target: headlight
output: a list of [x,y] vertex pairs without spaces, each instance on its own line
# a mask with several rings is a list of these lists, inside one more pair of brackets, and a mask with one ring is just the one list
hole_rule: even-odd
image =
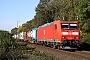
[[62,36],[63,39],[66,37]]
[[75,37],[76,40],[80,39],[78,38],[80,37]]
[[68,35],[68,32],[62,32],[63,35]]
[[72,32],[72,35],[78,35],[80,33],[76,32]]
[[78,37],[75,38],[78,39]]
[[67,38],[64,36],[62,36],[62,39],[65,40]]

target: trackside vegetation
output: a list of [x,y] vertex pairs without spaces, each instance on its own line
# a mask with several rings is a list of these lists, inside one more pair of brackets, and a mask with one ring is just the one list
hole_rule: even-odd
[[11,34],[7,31],[0,30],[0,60],[56,60],[52,57],[48,56],[44,53],[36,50],[32,48],[30,48],[25,45],[23,45],[19,44],[17,40],[12,38],[12,34]]

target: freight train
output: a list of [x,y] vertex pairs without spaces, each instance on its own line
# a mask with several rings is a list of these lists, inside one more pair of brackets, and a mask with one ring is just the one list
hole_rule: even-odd
[[63,49],[77,49],[80,45],[80,31],[78,26],[78,22],[76,21],[68,21],[60,20],[56,20],[56,21],[49,23],[47,23],[43,25],[38,27],[39,28],[34,28],[31,30],[27,32],[23,32],[19,34],[17,35],[19,36],[16,36],[19,40],[28,41],[30,42],[39,44],[52,47],[54,48]]

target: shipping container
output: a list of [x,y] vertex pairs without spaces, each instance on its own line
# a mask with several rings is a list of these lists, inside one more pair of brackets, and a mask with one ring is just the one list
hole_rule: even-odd
[[27,34],[28,38],[28,41],[31,42],[32,40],[32,30],[29,30]]
[[32,31],[32,40],[37,40],[37,28],[33,28]]
[[28,31],[24,32],[24,41],[28,41],[28,32],[26,32]]
[[19,37],[20,40],[24,40],[24,32],[21,32],[19,35],[20,39]]

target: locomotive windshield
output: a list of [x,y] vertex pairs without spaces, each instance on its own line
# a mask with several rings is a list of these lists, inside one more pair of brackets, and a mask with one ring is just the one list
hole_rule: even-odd
[[69,29],[69,24],[62,24],[61,27],[63,29]]
[[64,29],[72,29],[73,30],[78,29],[77,24],[61,24],[61,28]]
[[70,24],[70,29],[78,29],[77,24]]

